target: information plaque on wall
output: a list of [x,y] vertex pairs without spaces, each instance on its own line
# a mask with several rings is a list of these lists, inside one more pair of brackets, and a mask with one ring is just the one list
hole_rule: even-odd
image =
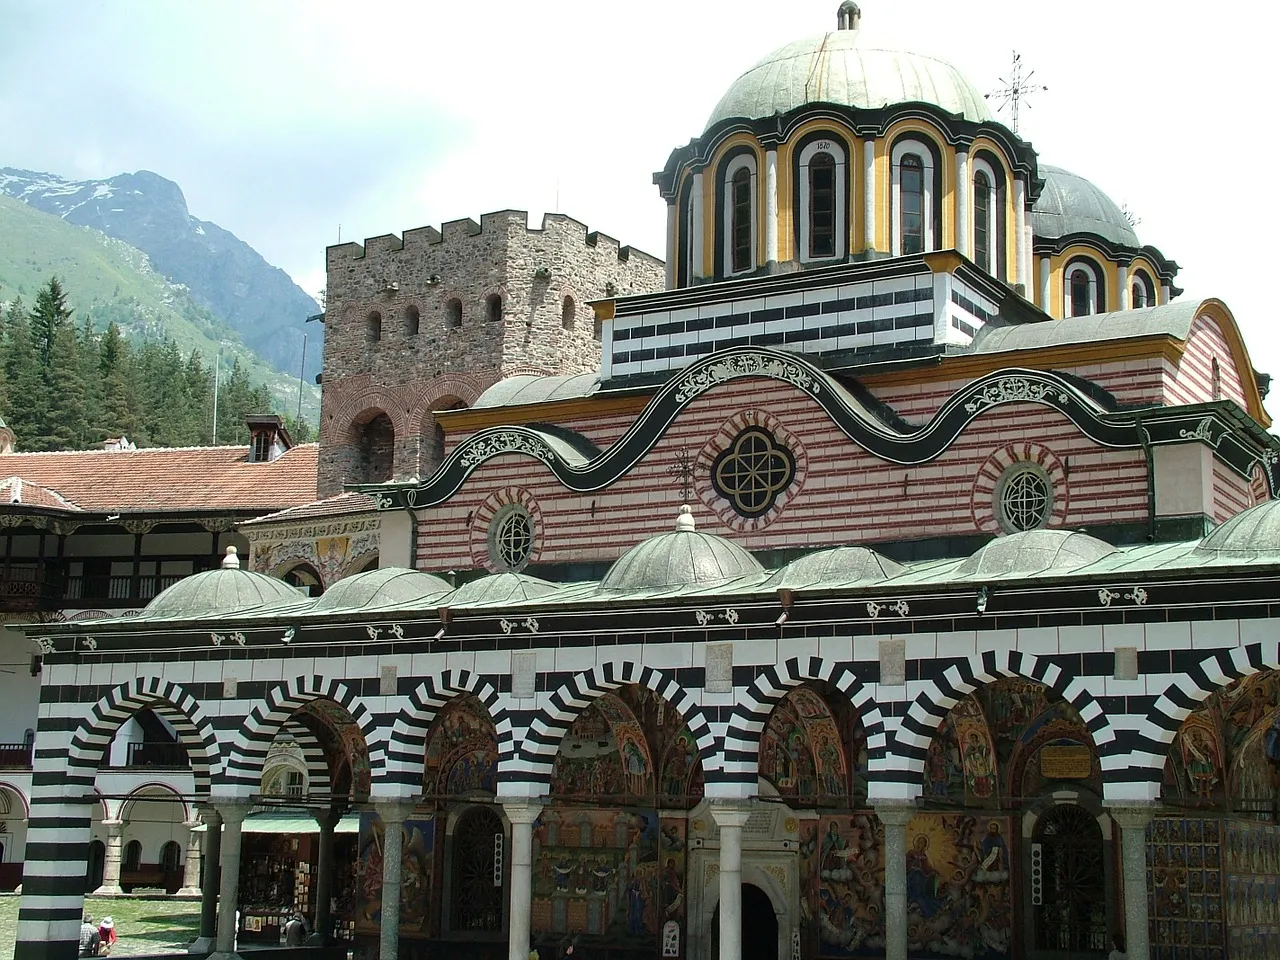
[[1088,779],[1092,770],[1092,753],[1088,746],[1081,745],[1045,745],[1040,752],[1040,766],[1042,777],[1053,780],[1069,780]]

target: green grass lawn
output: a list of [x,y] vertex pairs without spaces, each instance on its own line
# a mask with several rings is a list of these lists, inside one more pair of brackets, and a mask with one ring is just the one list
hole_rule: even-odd
[[[165,953],[185,953],[187,944],[195,937],[198,929],[199,901],[167,899],[101,898],[86,898],[86,911],[96,922],[106,915],[113,917],[120,939],[111,956],[130,956]],[[0,958],[12,958],[15,943],[20,897],[11,895],[0,896]]]

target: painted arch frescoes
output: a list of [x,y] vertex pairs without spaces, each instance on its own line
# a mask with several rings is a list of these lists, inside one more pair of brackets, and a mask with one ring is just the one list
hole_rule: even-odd
[[821,684],[812,682],[791,689],[778,703],[770,714],[760,741],[759,772],[788,802],[800,805],[858,807],[864,803],[867,793],[867,739],[865,731],[852,706]]
[[1238,679],[1211,695],[1184,719],[1168,748],[1164,769],[1163,793],[1164,801],[1185,807],[1224,809],[1235,815],[1270,821],[1280,805],[1280,672],[1267,670]]
[[461,695],[453,699],[442,709],[432,725],[426,743],[423,776],[423,792],[429,798],[462,797],[478,792],[493,794],[496,790],[498,743],[496,729],[484,704],[475,695]]

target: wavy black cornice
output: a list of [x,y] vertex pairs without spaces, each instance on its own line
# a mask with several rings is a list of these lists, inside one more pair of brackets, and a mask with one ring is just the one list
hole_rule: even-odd
[[908,432],[878,416],[825,372],[797,355],[758,347],[737,347],[709,356],[678,373],[655,394],[630,427],[613,445],[592,458],[560,436],[534,426],[502,426],[483,429],[460,443],[432,478],[413,484],[354,485],[350,488],[376,495],[378,509],[427,508],[449,500],[478,466],[501,455],[518,454],[542,462],[565,488],[579,494],[606,488],[626,475],[657,444],[687,405],[711,389],[740,380],[764,378],[787,383],[811,397],[852,441],[883,461],[903,465],[917,465],[937,458],[977,418],[1009,403],[1034,403],[1058,410],[1095,443],[1112,448],[1137,449],[1150,444],[1194,442],[1209,443],[1218,458],[1243,478],[1251,477],[1255,464],[1262,463],[1274,490],[1273,472],[1280,440],[1263,441],[1222,403],[1107,411],[1066,377],[1054,372],[1012,368],[997,371],[970,383],[946,400],[928,424]]

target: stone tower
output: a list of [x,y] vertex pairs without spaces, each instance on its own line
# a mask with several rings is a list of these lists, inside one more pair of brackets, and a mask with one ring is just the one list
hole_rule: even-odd
[[432,411],[470,406],[493,383],[513,374],[567,375],[599,369],[599,325],[588,302],[599,298],[660,290],[664,284],[664,263],[562,215],[546,215],[540,229],[530,229],[525,211],[500,211],[483,216],[479,224],[469,219],[384,236],[328,248],[325,348],[318,493],[321,498],[341,492],[343,484],[430,475],[443,457],[443,436]]

